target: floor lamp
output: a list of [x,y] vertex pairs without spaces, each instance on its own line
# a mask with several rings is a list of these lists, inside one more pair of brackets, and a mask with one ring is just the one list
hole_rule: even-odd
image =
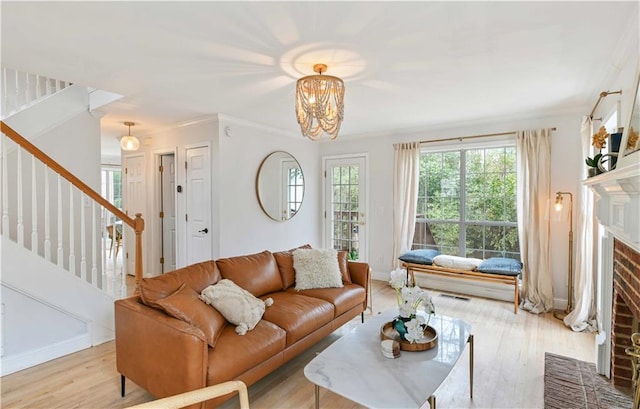
[[573,310],[573,246],[573,220],[572,216],[573,210],[573,195],[569,192],[556,192],[556,195],[554,209],[558,214],[561,214],[563,207],[563,195],[568,195],[570,200],[569,205],[569,221],[570,225],[569,230],[569,245],[568,268],[568,288],[567,305],[565,311],[555,311],[553,315],[556,318],[562,320]]

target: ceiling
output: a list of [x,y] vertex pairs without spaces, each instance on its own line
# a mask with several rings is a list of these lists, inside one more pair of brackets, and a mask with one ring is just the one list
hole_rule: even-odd
[[132,134],[142,134],[175,123],[219,113],[277,128],[293,135],[300,135],[294,112],[295,80],[312,72],[313,63],[327,63],[328,73],[345,79],[345,117],[339,138],[407,129],[418,129],[490,118],[544,115],[591,105],[614,68],[624,38],[638,34],[638,2],[243,2],[1,2],[1,49],[2,65],[123,95],[122,99],[103,107],[102,136],[117,149],[117,138],[127,133],[124,121],[136,121]]

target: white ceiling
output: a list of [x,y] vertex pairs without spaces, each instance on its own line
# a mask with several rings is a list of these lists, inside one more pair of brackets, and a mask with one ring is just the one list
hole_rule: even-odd
[[328,73],[345,79],[345,118],[339,137],[436,126],[495,117],[541,115],[592,105],[606,78],[615,68],[622,39],[638,34],[638,2],[156,2],[1,2],[1,58],[4,66],[122,94],[124,98],[103,108],[102,136],[117,143],[116,137],[126,134],[125,120],[138,123],[131,134],[141,134],[167,125],[217,113],[236,117],[299,134],[294,112],[295,79],[312,73],[313,63],[327,63]]

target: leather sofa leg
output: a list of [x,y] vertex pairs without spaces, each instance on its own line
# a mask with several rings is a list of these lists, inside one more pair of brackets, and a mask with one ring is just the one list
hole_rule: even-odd
[[125,395],[125,376],[123,375],[121,375],[121,397],[124,397]]
[[364,323],[364,312],[361,312],[361,323]]

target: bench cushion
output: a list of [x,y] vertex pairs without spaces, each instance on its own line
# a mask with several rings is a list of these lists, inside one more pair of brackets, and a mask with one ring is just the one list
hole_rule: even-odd
[[494,257],[488,259],[484,261],[477,267],[477,271],[484,273],[514,276],[518,276],[521,272],[523,265],[521,262],[514,259],[508,258]]
[[483,260],[475,258],[469,258],[457,256],[447,255],[439,255],[434,257],[433,261],[435,265],[448,268],[460,270],[466,270],[470,271],[474,270],[477,266],[483,262]]
[[399,258],[399,260],[409,263],[429,265],[433,264],[433,258],[441,254],[438,250],[430,249],[418,249],[416,250],[412,250],[403,254]]

